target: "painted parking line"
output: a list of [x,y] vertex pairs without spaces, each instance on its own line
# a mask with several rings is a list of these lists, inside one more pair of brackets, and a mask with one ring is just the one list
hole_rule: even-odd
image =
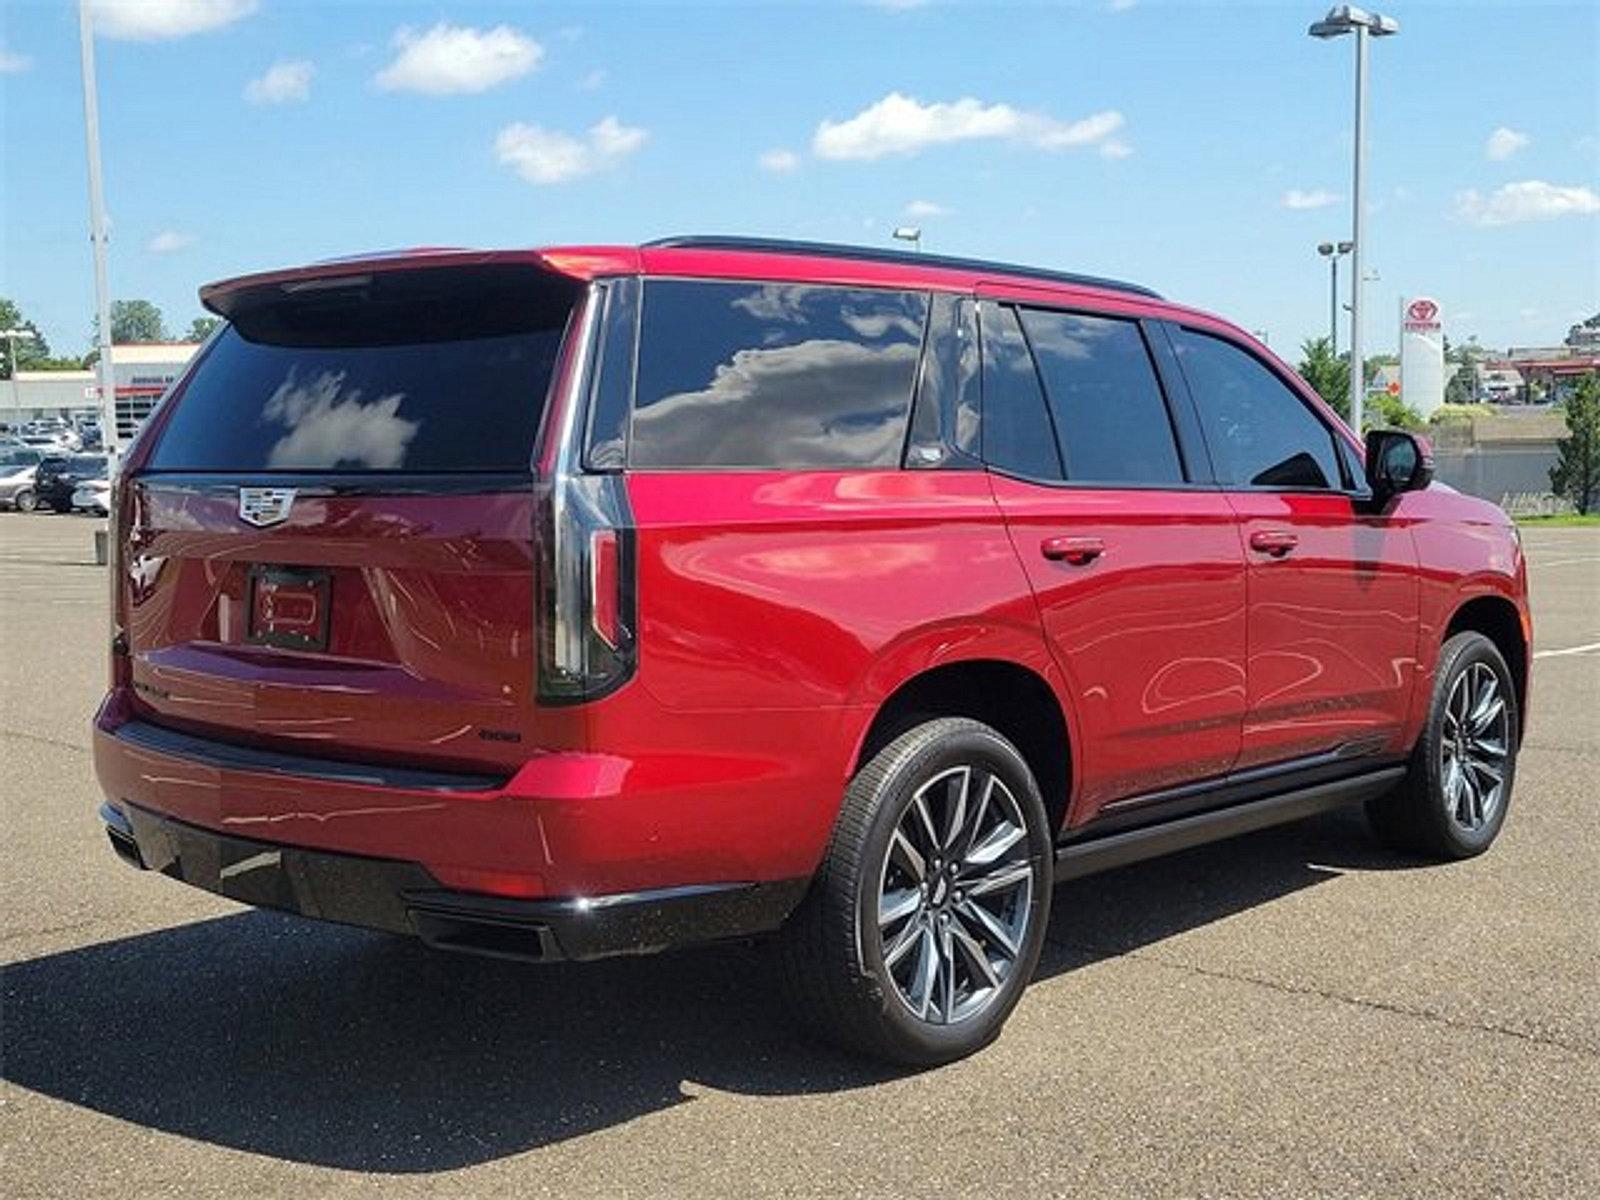
[[1536,651],[1533,656],[1536,659],[1580,655],[1600,650],[1600,641],[1579,646],[1560,649],[1551,649]]

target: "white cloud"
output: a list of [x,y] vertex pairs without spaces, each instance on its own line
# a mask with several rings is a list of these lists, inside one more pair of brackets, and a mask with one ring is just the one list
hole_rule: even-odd
[[1588,215],[1600,213],[1600,192],[1585,186],[1561,186],[1538,180],[1528,180],[1504,185],[1486,196],[1473,189],[1458,194],[1456,198],[1456,215],[1471,223],[1482,226],[1495,226],[1551,219],[1572,215]]
[[791,150],[780,148],[764,152],[758,158],[758,163],[762,169],[772,173],[785,174],[796,172],[801,166],[800,156]]
[[1339,195],[1325,189],[1289,189],[1282,194],[1281,203],[1284,208],[1296,211],[1320,209],[1337,203],[1340,199]]
[[916,199],[907,204],[904,210],[905,216],[913,218],[931,218],[949,215],[951,210],[944,206],[934,202],[922,199]]
[[112,39],[147,41],[174,39],[218,29],[251,14],[257,7],[257,0],[88,0],[95,31]]
[[812,148],[817,157],[839,160],[873,160],[889,155],[913,155],[933,145],[981,139],[1008,140],[1051,150],[1087,145],[1103,140],[1122,127],[1125,119],[1116,111],[1103,111],[1076,121],[1061,121],[1044,114],[1024,111],[1003,103],[985,104],[973,98],[927,104],[894,91],[842,123],[824,119],[814,134]]
[[641,147],[649,135],[644,129],[624,126],[613,116],[608,116],[579,137],[525,123],[515,123],[501,130],[495,141],[496,158],[531,183],[541,185],[566,183],[612,167]]
[[392,41],[399,54],[374,78],[382,90],[407,91],[436,95],[480,93],[534,71],[544,58],[544,49],[536,40],[504,24],[485,30],[439,23],[423,33],[409,26],[398,29]]
[[1123,159],[1131,156],[1134,152],[1131,146],[1113,137],[1101,143],[1098,152],[1104,157],[1114,159]]
[[309,98],[311,82],[316,69],[309,60],[286,60],[274,63],[263,75],[247,82],[243,91],[244,98],[253,104],[281,104],[304,101]]
[[168,254],[177,252],[187,248],[195,243],[197,239],[193,234],[172,230],[165,230],[155,235],[147,244],[146,248],[149,252],[157,254]]
[[1502,161],[1510,158],[1528,145],[1531,139],[1527,134],[1502,126],[1495,129],[1489,136],[1485,144],[1485,153],[1487,158],[1494,161]]
[[29,70],[33,65],[31,57],[0,48],[0,74],[10,74],[19,73]]

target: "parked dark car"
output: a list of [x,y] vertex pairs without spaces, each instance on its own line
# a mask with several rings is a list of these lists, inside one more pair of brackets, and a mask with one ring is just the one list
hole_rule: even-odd
[[[439,948],[546,962],[650,951],[704,939],[775,934],[789,984],[817,1026],[851,1047],[903,1063],[931,1064],[968,1054],[996,1036],[1036,967],[1056,881],[1349,804],[1364,805],[1381,838],[1443,861],[1486,851],[1510,807],[1531,657],[1526,571],[1517,533],[1499,508],[1434,483],[1427,442],[1403,431],[1356,437],[1294,372],[1238,327],[1134,285],[1003,264],[817,245],[681,238],[648,246],[412,252],[231,279],[200,294],[230,325],[206,344],[129,452],[117,496],[109,692],[94,723],[95,759],[112,846],[127,862],[250,903],[414,935]],[[1459,874],[1461,914],[1482,900]]]
[[72,495],[85,480],[106,478],[109,469],[107,456],[100,453],[46,456],[38,465],[34,488],[37,505],[53,509],[57,514],[73,511]]

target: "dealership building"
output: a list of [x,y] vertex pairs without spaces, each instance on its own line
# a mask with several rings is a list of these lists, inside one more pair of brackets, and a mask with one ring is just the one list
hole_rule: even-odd
[[[149,343],[113,345],[112,358],[119,441],[129,440],[199,348],[197,343],[179,343]],[[11,380],[0,381],[0,424],[13,427],[35,419],[57,417],[69,420],[98,415],[99,409],[97,377],[93,371],[25,371],[17,371]]]

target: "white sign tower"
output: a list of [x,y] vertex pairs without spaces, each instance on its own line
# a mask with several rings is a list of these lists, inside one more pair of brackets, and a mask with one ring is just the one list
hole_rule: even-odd
[[1439,303],[1427,296],[1401,300],[1400,364],[1400,399],[1426,419],[1443,404],[1445,380],[1442,317]]

